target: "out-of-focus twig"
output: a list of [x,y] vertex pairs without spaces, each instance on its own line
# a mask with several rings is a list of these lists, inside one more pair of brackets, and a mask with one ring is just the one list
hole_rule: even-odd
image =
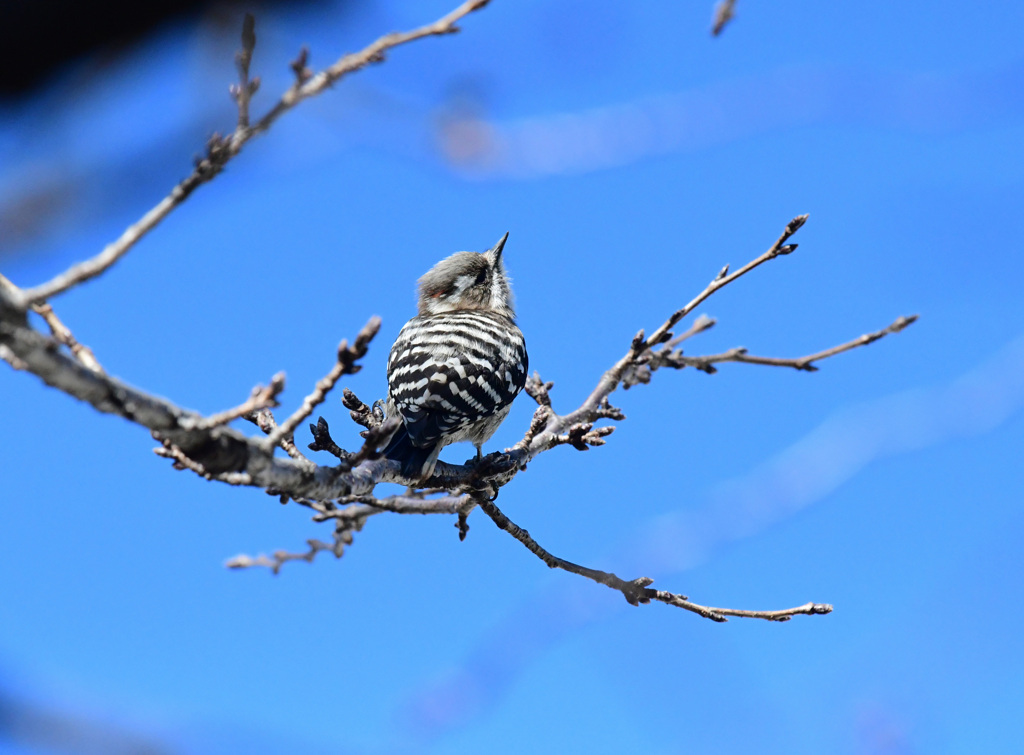
[[[319,95],[345,76],[371,64],[381,62],[390,49],[425,37],[445,35],[459,31],[457,23],[467,15],[484,7],[490,0],[467,0],[454,10],[436,21],[411,31],[384,35],[361,51],[345,55],[325,70],[310,76],[297,75],[302,82],[289,88],[263,117],[250,125],[248,115],[249,99],[258,84],[248,80],[248,68],[255,42],[255,35],[248,16],[243,27],[243,50],[239,55],[240,73],[244,61],[243,84],[238,85],[236,98],[239,108],[238,124],[231,135],[223,137],[216,134],[209,140],[205,156],[197,161],[193,172],[173,188],[169,194],[93,258],[77,264],[46,282],[22,291],[16,300],[17,305],[24,308],[33,303],[40,303],[102,273],[120,259],[141,239],[190,196],[194,190],[220,173],[225,165],[238,154],[251,138],[268,130],[278,118],[304,100]],[[305,68],[305,59],[302,55],[302,72]]]
[[[98,373],[102,374],[104,371],[91,349],[79,342],[67,327],[57,316],[50,305],[45,302],[31,304],[31,308],[34,312],[42,317],[47,324],[54,338],[69,349],[78,361],[91,370]],[[11,298],[17,300],[22,294],[21,290],[4,276],[0,273],[0,285]]]
[[251,13],[245,13],[241,37],[243,49],[236,54],[236,63],[239,73],[239,83],[231,86],[229,91],[236,101],[238,109],[238,119],[237,130],[243,131],[249,128],[249,107],[251,99],[258,89],[260,82],[259,77],[249,80],[249,70],[256,43],[255,28],[255,20]]
[[713,21],[711,32],[712,36],[719,36],[726,26],[734,17],[736,0],[723,0],[717,4],[714,12]]

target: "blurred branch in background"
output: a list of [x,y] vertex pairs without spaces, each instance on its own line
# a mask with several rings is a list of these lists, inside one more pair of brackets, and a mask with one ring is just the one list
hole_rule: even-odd
[[[237,57],[242,81],[231,89],[239,108],[238,124],[230,136],[212,135],[207,143],[206,156],[197,159],[192,174],[175,186],[168,195],[93,259],[77,264],[52,280],[18,294],[26,303],[38,303],[98,275],[110,267],[199,187],[219,174],[227,163],[240,153],[245,144],[253,137],[268,130],[279,117],[304,100],[320,94],[345,76],[371,64],[383,61],[387,50],[425,37],[448,34],[458,31],[457,22],[470,13],[485,6],[489,0],[468,0],[455,10],[433,23],[408,32],[385,35],[359,52],[346,55],[327,68],[315,74],[308,74],[303,64],[295,67],[295,83],[283,94],[275,105],[254,124],[250,125],[248,112],[250,99],[258,87],[258,79],[249,81],[249,66],[256,41],[251,16],[247,16],[242,35],[243,49]],[[303,51],[299,59],[306,58]]]
[[736,0],[722,0],[715,8],[711,33],[714,36],[718,36],[723,31],[725,27],[734,17]]

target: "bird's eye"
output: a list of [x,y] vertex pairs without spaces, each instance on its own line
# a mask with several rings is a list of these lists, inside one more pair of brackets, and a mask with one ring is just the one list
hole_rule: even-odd
[[487,275],[487,270],[483,269],[478,274],[475,281],[475,285],[480,285],[485,283]]

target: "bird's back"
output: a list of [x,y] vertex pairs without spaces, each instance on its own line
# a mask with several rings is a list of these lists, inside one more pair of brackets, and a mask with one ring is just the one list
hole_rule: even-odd
[[400,413],[413,446],[423,448],[471,439],[478,446],[490,437],[507,414],[513,400],[524,386],[528,368],[528,359],[523,335],[512,319],[496,312],[477,310],[460,310],[438,314],[414,317],[403,327],[391,351],[388,363],[389,405]]

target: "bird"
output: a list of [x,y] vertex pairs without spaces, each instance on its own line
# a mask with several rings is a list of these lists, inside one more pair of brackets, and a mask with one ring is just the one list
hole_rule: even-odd
[[440,261],[418,280],[418,314],[403,326],[390,352],[387,366],[388,394],[386,404],[386,417],[400,417],[401,423],[383,450],[383,457],[401,462],[402,476],[419,482],[431,476],[442,448],[452,443],[468,440],[475,444],[479,461],[483,444],[491,437],[508,414],[513,401],[527,382],[528,358],[524,337],[515,321],[510,280],[502,259],[508,232],[491,248],[484,252],[460,251]]

